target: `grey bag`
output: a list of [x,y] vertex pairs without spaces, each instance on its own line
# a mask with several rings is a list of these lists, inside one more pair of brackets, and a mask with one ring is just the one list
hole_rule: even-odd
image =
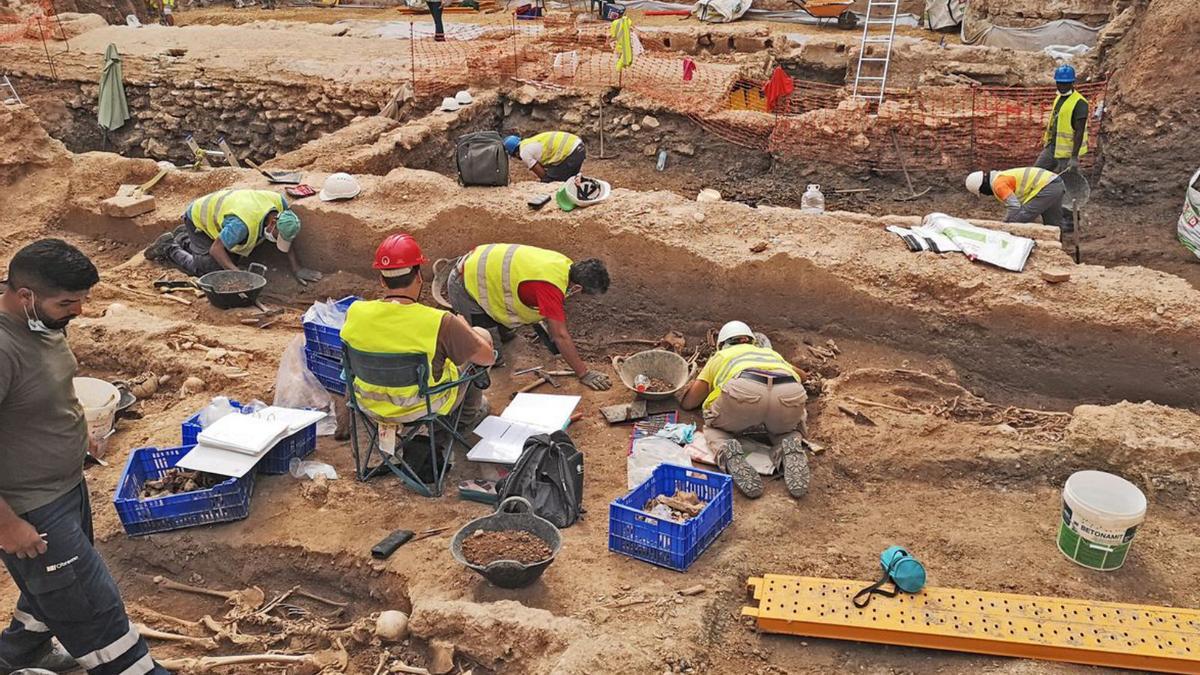
[[509,176],[508,157],[499,134],[493,131],[484,131],[466,134],[458,138],[456,152],[456,163],[460,184],[467,186],[507,186]]

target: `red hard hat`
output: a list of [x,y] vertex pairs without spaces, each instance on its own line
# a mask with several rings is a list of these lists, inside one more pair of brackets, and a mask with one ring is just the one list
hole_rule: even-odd
[[428,259],[423,254],[420,247],[412,235],[405,233],[389,235],[376,250],[373,268],[379,270],[386,270],[410,268],[427,263]]

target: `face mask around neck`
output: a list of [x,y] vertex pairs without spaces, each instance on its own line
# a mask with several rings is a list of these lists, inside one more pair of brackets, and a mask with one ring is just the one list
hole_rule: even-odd
[[36,333],[48,335],[52,335],[62,330],[51,329],[38,317],[36,309],[36,299],[31,291],[30,300],[31,298],[31,307],[23,307],[29,330]]

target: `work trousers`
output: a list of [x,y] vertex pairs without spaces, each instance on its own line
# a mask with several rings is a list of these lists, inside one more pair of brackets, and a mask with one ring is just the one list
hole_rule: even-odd
[[0,551],[0,556],[21,593],[8,628],[0,636],[0,658],[11,664],[31,663],[49,651],[54,636],[90,675],[164,675],[168,672],[152,660],[146,644],[128,618],[116,584],[93,544],[92,516],[86,482],[81,482],[74,490],[46,505],[21,516],[46,537],[47,553],[26,560]]
[[1062,213],[1063,201],[1065,193],[1065,186],[1061,178],[1056,178],[1039,191],[1030,201],[1017,207],[1009,207],[1003,222],[1028,223],[1032,222],[1040,216],[1043,224],[1061,228],[1063,223]]
[[447,282],[446,296],[454,312],[464,317],[470,326],[483,328],[489,330],[496,329],[502,342],[506,342],[512,338],[515,331],[495,321],[469,293],[459,269],[462,258],[450,262],[452,266]]
[[540,182],[560,182],[565,181],[581,173],[586,157],[586,151],[584,143],[580,142],[572,152],[560,162],[556,164],[544,166],[545,175]]
[[1069,162],[1069,158],[1056,159],[1054,156],[1055,150],[1055,146],[1051,144],[1044,147],[1034,164],[1038,168],[1057,173],[1063,172],[1068,166]]
[[736,376],[722,386],[720,395],[703,414],[705,424],[703,434],[710,448],[716,455],[718,466],[725,470],[729,449],[729,441],[750,433],[766,432],[771,444],[771,460],[777,469],[781,461],[783,443],[790,438],[800,439],[805,428],[807,394],[801,382],[766,383]]
[[167,253],[168,259],[178,268],[193,277],[199,277],[209,273],[223,269],[219,262],[209,253],[214,241],[211,237],[197,228],[185,217],[182,224],[175,232],[175,241]]

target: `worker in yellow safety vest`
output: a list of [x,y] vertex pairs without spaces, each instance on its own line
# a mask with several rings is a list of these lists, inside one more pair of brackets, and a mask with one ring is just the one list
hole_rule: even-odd
[[1089,105],[1085,97],[1075,90],[1076,73],[1071,65],[1061,65],[1055,70],[1054,77],[1058,91],[1052,106],[1051,112],[1043,137],[1043,149],[1033,166],[1058,173],[1069,170],[1078,171],[1080,158],[1087,153]]
[[717,339],[717,349],[695,379],[682,390],[680,401],[684,409],[702,408],[704,423],[703,435],[721,468],[729,474],[740,491],[748,497],[757,498],[763,493],[763,482],[759,472],[750,464],[740,438],[754,432],[765,432],[771,444],[770,472],[777,471],[781,463],[785,485],[793,498],[801,498],[808,490],[810,473],[803,443],[807,395],[800,370],[771,348],[765,336],[756,336],[745,322],[731,320],[720,329]]
[[479,246],[453,262],[447,283],[447,294],[450,305],[474,326],[496,330],[501,341],[508,341],[519,326],[532,325],[542,340],[553,353],[560,354],[585,385],[596,390],[608,390],[612,382],[605,374],[590,369],[577,352],[566,324],[565,299],[579,290],[587,294],[601,294],[607,291],[611,280],[604,262],[598,259],[575,261],[560,253],[531,246],[510,244],[487,244]]
[[193,200],[184,211],[182,224],[172,232],[164,233],[144,251],[145,258],[154,262],[170,262],[189,275],[198,277],[213,271],[239,269],[231,256],[246,257],[265,241],[274,242],[279,250],[286,254],[294,276],[303,285],[319,281],[322,273],[302,267],[294,244],[301,229],[300,219],[280,194],[269,190],[224,189]]
[[[427,357],[429,366],[428,387],[456,380],[469,364],[486,368],[494,364],[495,354],[490,334],[485,329],[472,329],[461,316],[419,303],[422,284],[421,268],[427,261],[415,239],[410,234],[393,234],[383,241],[376,251],[374,267],[380,274],[380,282],[384,290],[382,299],[356,301],[350,307],[340,334],[344,344],[355,350],[378,354],[420,354]],[[357,407],[379,424],[400,425],[414,421],[427,413],[426,404],[417,385],[405,387],[384,387],[356,376],[352,383]],[[461,425],[466,429],[489,414],[481,390],[468,382],[433,395],[430,403],[434,412],[448,416],[459,406],[463,406]]]
[[555,182],[564,181],[581,173],[583,164],[586,158],[586,151],[583,141],[579,136],[563,131],[546,131],[525,139],[512,135],[504,138],[504,146],[509,155],[520,158],[541,182]]
[[1036,167],[1023,167],[1003,171],[973,172],[967,176],[965,183],[968,190],[977,195],[992,195],[1007,207],[1004,222],[1025,223],[1032,222],[1040,216],[1044,225],[1063,228],[1062,212],[1065,186],[1061,178],[1052,172]]

